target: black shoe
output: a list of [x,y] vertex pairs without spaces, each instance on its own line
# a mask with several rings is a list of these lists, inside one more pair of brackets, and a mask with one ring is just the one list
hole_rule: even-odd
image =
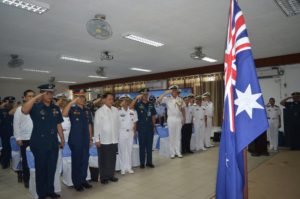
[[188,151],[188,153],[193,154],[195,152],[192,151]]
[[107,180],[100,180],[101,184],[108,184],[110,182]]
[[114,177],[113,177],[109,180],[113,182],[118,182],[118,178]]
[[74,186],[74,188],[77,192],[81,192],[85,190],[84,189],[83,186]]
[[38,199],[46,199],[46,197],[38,197]]
[[51,194],[46,195],[51,198],[60,198],[60,195],[55,193],[51,193]]
[[145,168],[145,165],[140,165],[140,168],[143,169]]
[[86,182],[82,184],[83,187],[87,189],[88,189],[92,188],[92,184],[91,186],[88,182]]
[[155,168],[155,167],[151,162],[150,164],[146,164],[147,167],[151,168]]
[[24,186],[25,188],[29,188],[29,183],[28,182],[24,182]]

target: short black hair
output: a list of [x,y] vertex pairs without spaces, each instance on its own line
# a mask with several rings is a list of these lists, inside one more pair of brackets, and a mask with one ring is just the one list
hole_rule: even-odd
[[25,90],[23,94],[24,98],[28,93],[31,93],[29,92],[35,93],[33,90],[29,89],[27,90]]
[[106,99],[110,94],[113,98],[114,96],[114,94],[110,92],[107,92],[103,94],[102,97],[104,99]]

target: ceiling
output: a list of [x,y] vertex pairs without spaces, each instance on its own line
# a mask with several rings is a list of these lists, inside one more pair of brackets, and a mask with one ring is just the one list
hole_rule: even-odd
[[[67,0],[61,1],[43,0],[50,5],[50,10],[42,15],[36,14],[12,7],[0,3],[0,45],[0,76],[11,76],[20,77],[32,81],[46,81],[51,76],[55,76],[57,80],[73,81],[80,83],[99,81],[99,79],[91,79],[86,76],[95,74],[95,70],[100,66],[106,66],[107,76],[111,79],[141,75],[146,73],[128,70],[132,67],[152,69],[152,73],[211,65],[207,62],[194,60],[189,57],[195,46],[202,46],[205,54],[210,57],[217,59],[219,64],[223,62],[223,57],[226,34],[229,5],[229,0],[151,0],[125,0],[121,1],[105,0]],[[254,58],[261,58],[296,53],[300,52],[300,15],[288,18],[280,10],[273,0],[256,1],[238,0],[245,15],[248,31],[253,47]],[[105,14],[113,30],[113,36],[106,40],[97,40],[90,36],[85,29],[86,22],[98,13]],[[19,69],[11,69],[7,67],[10,54],[18,54],[25,60],[23,68],[32,68],[52,71],[48,74],[26,72]],[[132,32],[150,39],[164,43],[163,47],[157,48],[141,44],[122,38],[123,33]],[[59,55],[63,55],[92,60],[96,63],[88,64],[60,60]],[[112,51],[115,58],[111,61],[100,61],[99,52],[106,50]]]

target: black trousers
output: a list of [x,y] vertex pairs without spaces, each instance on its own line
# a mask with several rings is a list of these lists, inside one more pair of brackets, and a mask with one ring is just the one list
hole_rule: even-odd
[[59,150],[58,146],[55,148],[47,150],[34,147],[31,146],[31,150],[34,156],[35,163],[36,179],[36,189],[37,193],[40,198],[45,197],[49,194],[55,193],[54,192],[54,181]]
[[100,180],[108,180],[114,177],[115,171],[116,161],[116,157],[118,149],[118,144],[101,144],[100,148],[98,148],[98,156],[100,175]]
[[26,152],[26,148],[28,147],[30,142],[28,141],[30,140],[22,140],[22,146],[20,148],[22,160],[22,165],[23,181],[25,183],[29,183],[29,180],[30,174],[27,162]]
[[[10,137],[8,136],[3,136],[2,134],[1,138],[2,142],[1,161],[1,164],[3,168],[5,168],[9,167],[11,159],[11,152]],[[3,133],[2,131],[1,133]]]
[[188,123],[190,124],[185,124],[183,125],[181,130],[182,136],[182,153],[186,153],[190,151],[190,144],[192,132],[192,123]]

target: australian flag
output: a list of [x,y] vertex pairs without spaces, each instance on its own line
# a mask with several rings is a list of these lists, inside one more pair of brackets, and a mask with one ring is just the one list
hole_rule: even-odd
[[219,154],[219,159],[216,190],[216,199],[239,199],[243,198],[243,192],[245,183],[244,178],[244,164],[243,149],[268,128],[268,123],[263,99],[256,72],[256,68],[253,58],[250,44],[243,14],[236,0],[230,0],[230,9],[225,57],[224,66],[225,64],[225,85],[224,108],[224,116]]

